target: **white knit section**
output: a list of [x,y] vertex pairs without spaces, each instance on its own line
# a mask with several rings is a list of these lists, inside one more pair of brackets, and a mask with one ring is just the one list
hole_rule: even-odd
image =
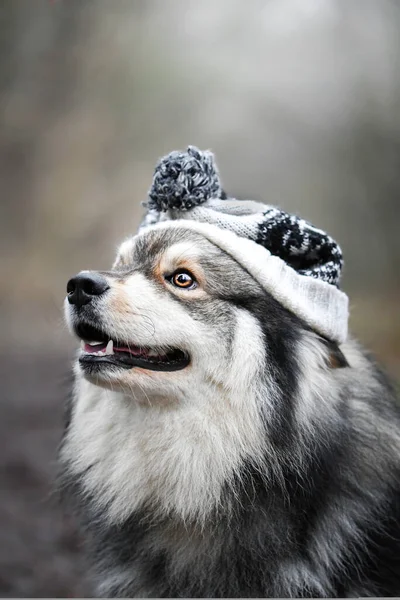
[[[232,214],[225,212],[216,210],[215,207],[209,208],[204,206],[196,207],[183,213],[176,211],[169,211],[169,216],[174,220],[182,219],[187,220],[210,224],[214,225],[222,229],[229,230],[241,237],[246,237],[252,240],[256,240],[259,230],[259,225],[265,221],[265,215],[260,211],[260,207],[265,211],[266,207],[258,204],[258,211],[247,214]],[[219,201],[219,205],[223,205],[224,201]]]
[[[139,236],[145,235],[148,230],[171,228],[183,228],[196,231],[234,258],[238,263],[250,273],[259,284],[284,306],[303,320],[313,329],[322,335],[340,344],[346,340],[348,324],[348,296],[332,285],[320,280],[301,275],[288,265],[280,258],[272,255],[267,249],[251,240],[248,231],[243,238],[226,229],[226,225],[217,226],[215,211],[201,212],[201,219],[207,220],[207,213],[213,213],[213,224],[189,220],[188,218],[172,221],[167,221],[148,227],[140,232]],[[234,216],[224,214],[222,223],[226,224],[227,217],[234,218]],[[254,213],[250,219],[254,225]],[[253,231],[249,222],[249,232]],[[197,208],[196,211],[208,209]],[[241,216],[240,222],[244,221]]]
[[217,198],[212,198],[206,201],[202,206],[207,208],[211,208],[215,211],[222,213],[228,213],[232,215],[246,215],[263,213],[267,211],[271,211],[276,214],[281,211],[275,207],[251,200],[239,200],[232,198],[224,200]]

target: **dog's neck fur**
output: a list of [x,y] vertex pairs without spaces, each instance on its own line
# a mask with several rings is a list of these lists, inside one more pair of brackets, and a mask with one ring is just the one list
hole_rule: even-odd
[[[83,481],[86,489],[104,506],[108,506],[111,521],[122,521],[134,511],[148,504],[165,513],[174,512],[183,519],[204,518],[220,501],[223,483],[229,481],[244,459],[259,455],[261,442],[259,418],[253,411],[243,411],[237,398],[230,398],[224,390],[215,385],[211,396],[210,384],[197,387],[185,403],[161,405],[162,398],[157,398],[155,406],[146,405],[122,394],[100,389],[82,379],[78,384],[79,401],[75,408],[74,419],[64,451],[71,468],[77,473],[90,468]],[[255,402],[250,391],[246,399],[251,407]]]

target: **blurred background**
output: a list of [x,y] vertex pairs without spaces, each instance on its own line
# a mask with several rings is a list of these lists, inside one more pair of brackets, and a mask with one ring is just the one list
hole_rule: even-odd
[[167,0],[2,0],[0,8],[0,245],[1,251],[0,274],[0,596],[79,596],[87,593],[78,537],[71,522],[62,513],[52,492],[57,444],[60,438],[63,402],[74,345],[62,322],[62,305],[67,279],[83,268],[109,268],[119,241],[136,230],[156,160],[165,153],[192,144],[215,151],[227,193],[272,203],[299,214],[328,230],[341,243],[347,264],[342,285],[351,297],[351,329],[396,379],[400,363],[400,322],[398,306],[400,287],[400,3],[396,0]]

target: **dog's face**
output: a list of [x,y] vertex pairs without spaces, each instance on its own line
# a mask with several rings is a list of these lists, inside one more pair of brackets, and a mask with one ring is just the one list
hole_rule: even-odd
[[[216,385],[237,386],[239,373],[242,381],[251,376],[261,361],[260,350],[264,345],[256,343],[262,334],[255,318],[243,318],[243,295],[254,298],[265,294],[251,276],[229,256],[198,233],[184,228],[152,229],[121,244],[113,270],[104,272],[84,271],[69,282],[65,306],[66,318],[71,330],[82,340],[78,363],[80,372],[91,382],[110,389],[130,392],[138,401],[152,402],[160,395],[177,399],[186,397],[188,391],[200,381],[209,381]],[[251,372],[246,372],[246,364],[251,365]]]

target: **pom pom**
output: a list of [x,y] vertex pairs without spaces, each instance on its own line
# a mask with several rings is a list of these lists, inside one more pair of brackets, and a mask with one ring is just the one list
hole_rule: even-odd
[[211,198],[219,198],[223,194],[217,168],[215,164],[213,154],[208,151],[201,151],[195,147],[189,146],[186,152],[174,151],[160,160],[156,167],[147,205],[149,210],[167,211],[168,209],[183,210],[188,210],[207,201]]

